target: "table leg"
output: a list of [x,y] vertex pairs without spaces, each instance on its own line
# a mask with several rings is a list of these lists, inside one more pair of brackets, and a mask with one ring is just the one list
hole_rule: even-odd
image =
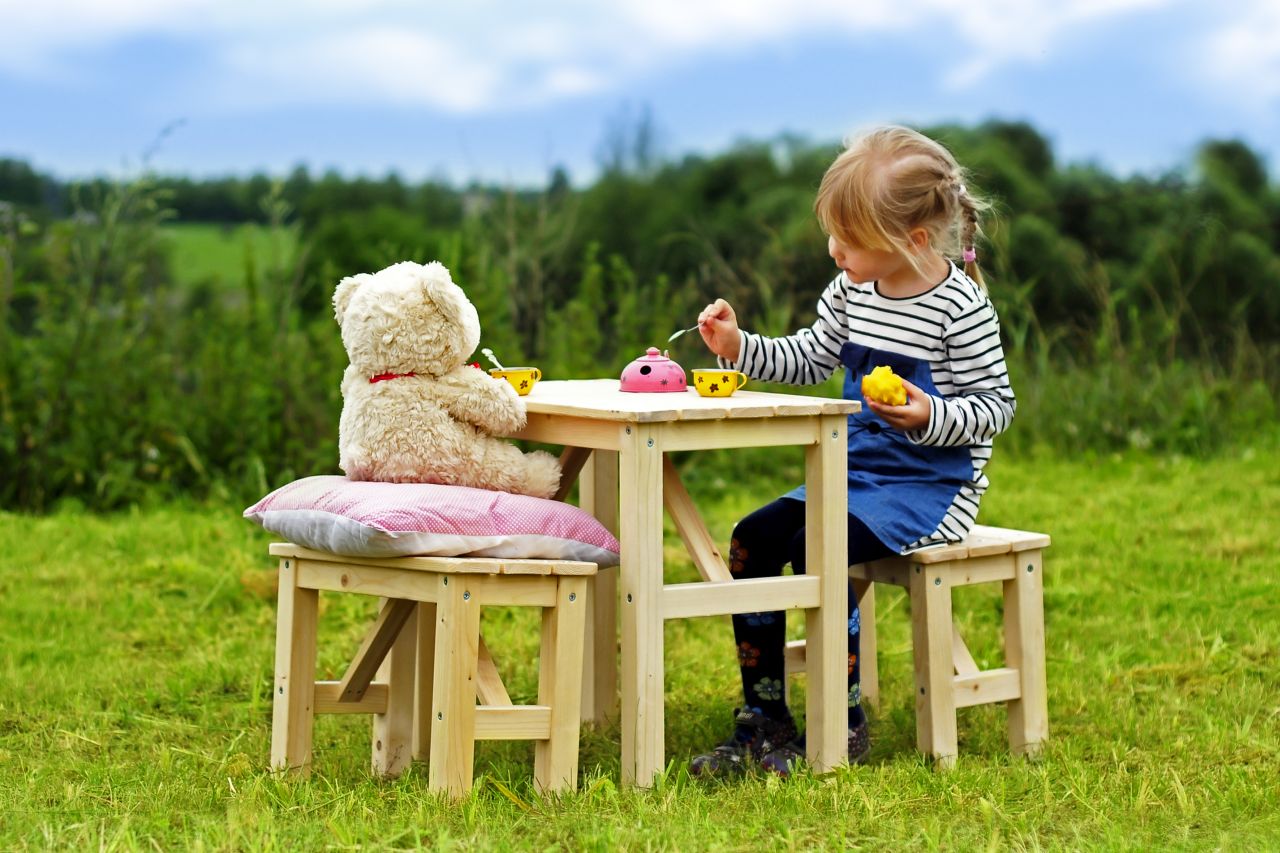
[[816,772],[830,771],[847,760],[847,635],[848,613],[847,552],[847,462],[846,417],[842,416],[821,416],[816,444],[806,447],[806,550],[807,574],[822,577],[819,607],[806,610],[808,692],[807,703],[807,747],[809,763]]
[[662,597],[663,593],[663,526],[661,426],[634,424],[625,427],[621,443],[619,474],[619,501],[621,560],[619,581],[622,635],[621,722],[622,754],[621,781],[647,787],[664,768],[664,665]]
[[[591,614],[587,621],[583,663],[582,704],[582,720],[602,724],[618,716],[618,569],[600,570],[591,581],[592,587],[589,597]],[[583,468],[580,480],[580,504],[616,536],[619,532],[618,515],[618,452],[594,450]]]

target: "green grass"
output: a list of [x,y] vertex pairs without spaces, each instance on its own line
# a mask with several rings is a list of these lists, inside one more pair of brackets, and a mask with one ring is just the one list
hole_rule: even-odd
[[[727,619],[678,622],[667,629],[667,754],[673,766],[652,791],[618,788],[617,728],[585,733],[579,794],[541,799],[530,788],[531,748],[524,743],[480,744],[474,794],[456,806],[428,794],[422,767],[391,783],[369,777],[368,723],[361,717],[321,717],[316,726],[315,773],[308,779],[279,778],[265,771],[269,743],[275,576],[265,550],[269,537],[239,518],[236,506],[160,507],[101,517],[72,512],[39,518],[0,514],[0,848],[198,849],[437,848],[740,849],[836,848],[1273,849],[1280,846],[1280,582],[1276,576],[1280,450],[1252,450],[1201,461],[1140,456],[997,460],[983,521],[1050,532],[1045,605],[1052,737],[1042,761],[1033,764],[1007,755],[1002,709],[962,710],[958,768],[938,774],[915,754],[910,645],[903,596],[890,589],[879,598],[883,708],[874,719],[872,763],[824,777],[699,784],[680,770],[688,757],[724,736],[738,688]],[[518,702],[533,697],[535,666],[533,613],[496,611],[485,628]],[[371,603],[353,596],[323,597],[321,675],[336,677],[357,642]],[[999,654],[999,596],[991,589],[960,591],[956,608],[979,664],[992,665]],[[762,487],[714,496],[708,522],[722,539],[739,513],[774,493]]]
[[264,265],[279,266],[282,260],[293,257],[296,238],[291,231],[268,228],[253,224],[224,225],[205,223],[178,223],[164,226],[163,231],[171,247],[171,268],[178,283],[187,286],[211,283],[218,289],[242,288],[248,269],[255,268],[260,275]]

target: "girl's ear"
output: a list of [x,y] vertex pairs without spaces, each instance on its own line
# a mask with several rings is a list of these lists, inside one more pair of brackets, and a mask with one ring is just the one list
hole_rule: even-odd
[[343,278],[335,290],[333,300],[336,321],[341,325],[344,316],[357,289],[364,281],[370,277],[366,272],[357,275]]
[[918,251],[922,251],[926,249],[930,246],[930,236],[928,230],[922,227],[917,227],[909,231],[907,236],[910,243],[914,250]]

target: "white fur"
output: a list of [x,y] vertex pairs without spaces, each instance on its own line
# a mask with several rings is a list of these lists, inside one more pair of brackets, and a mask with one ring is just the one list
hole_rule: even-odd
[[[426,482],[468,486],[550,498],[558,488],[561,471],[556,458],[542,451],[525,454],[508,442],[492,436],[520,429],[527,419],[524,404],[510,384],[464,363],[479,342],[480,328],[477,311],[440,263],[401,262],[374,274],[361,274],[343,279],[334,292],[335,315],[350,362],[342,381],[343,406],[339,436],[340,466],[350,479],[395,482]],[[371,383],[370,378],[384,373],[417,374]]]

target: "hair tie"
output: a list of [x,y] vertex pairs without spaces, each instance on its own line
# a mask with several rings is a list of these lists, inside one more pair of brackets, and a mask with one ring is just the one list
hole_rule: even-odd
[[977,256],[976,251],[974,247],[968,247],[963,250],[963,259],[965,263],[971,263],[976,262]]

